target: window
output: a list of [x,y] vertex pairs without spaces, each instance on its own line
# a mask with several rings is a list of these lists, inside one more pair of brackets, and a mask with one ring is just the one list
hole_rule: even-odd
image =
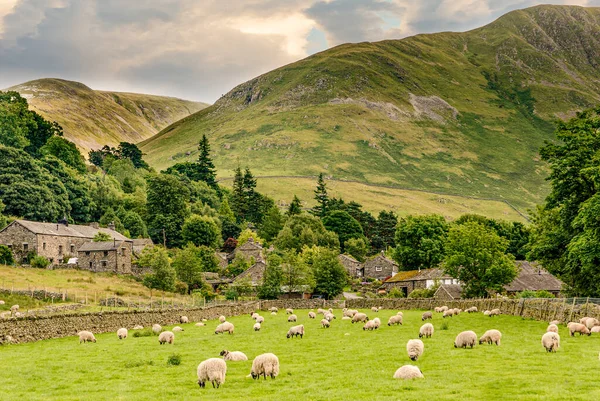
[[103,267],[107,267],[107,261],[101,261],[102,268]]
[[86,256],[90,256],[91,252],[90,251],[86,251],[85,254]]
[[63,246],[61,245],[59,245],[59,250],[58,248],[59,255],[62,255],[63,253]]
[[124,256],[126,255],[126,248],[122,247],[124,248],[121,248],[121,255]]
[[431,287],[435,285],[434,280],[426,280],[426,288],[430,289]]
[[28,251],[28,243],[23,243],[23,249],[24,251]]
[[91,260],[89,263],[89,268],[92,269],[93,269],[93,263]]
[[383,270],[381,266],[376,266],[375,271],[377,272],[381,272]]
[[108,251],[104,251],[103,254],[105,257],[108,256]]
[[7,244],[8,248],[12,250],[13,246],[12,244],[8,244],[8,246]]
[[42,249],[45,250],[46,250],[46,245],[45,241],[42,245]]
[[70,250],[71,254],[74,254],[75,252],[75,245],[71,244],[70,246]]

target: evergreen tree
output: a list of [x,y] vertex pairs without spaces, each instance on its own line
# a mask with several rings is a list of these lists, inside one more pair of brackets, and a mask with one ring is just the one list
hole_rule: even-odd
[[207,138],[204,133],[198,147],[199,151],[199,155],[197,163],[198,164],[197,168],[200,176],[200,180],[205,182],[211,187],[218,190],[218,186],[216,180],[215,166],[210,156],[210,146]]
[[230,207],[229,202],[225,196],[218,210],[218,214],[220,215],[222,220],[228,220],[234,222],[235,220],[235,216],[231,208]]
[[219,227],[212,218],[205,216],[193,215],[186,219],[182,227],[182,234],[184,242],[190,242],[197,246],[204,245],[213,248],[217,247],[221,241],[221,233]]
[[279,232],[283,227],[284,222],[284,218],[281,214],[277,206],[272,206],[269,211],[268,215],[264,218],[259,231],[259,235],[265,239],[270,242],[277,236]]
[[311,213],[316,216],[321,218],[325,216],[328,210],[328,205],[329,199],[325,182],[322,173],[320,173],[318,178],[316,191],[314,191],[315,197],[313,198],[317,201],[317,205],[312,209]]
[[281,294],[281,283],[283,279],[283,273],[281,269],[282,259],[278,254],[271,254],[267,259],[267,265],[263,277],[263,282],[258,288],[257,293],[258,299],[277,299]]
[[115,153],[119,159],[129,159],[133,164],[136,168],[140,168],[149,169],[149,165],[142,159],[143,154],[141,150],[135,144],[126,142],[120,142],[118,149]]
[[165,239],[168,247],[173,247],[182,245],[182,227],[186,218],[189,214],[187,204],[190,194],[189,189],[174,176],[166,174],[156,174],[147,177],[147,213],[148,219],[147,223],[149,233],[154,242],[162,244]]
[[375,227],[375,232],[371,240],[371,246],[374,251],[384,250],[389,247],[391,248],[395,247],[395,239],[396,227],[398,223],[398,219],[394,212],[384,210],[379,213]]
[[235,171],[232,191],[231,198],[231,207],[236,217],[236,222],[240,223],[245,220],[248,208],[244,187],[244,176],[240,167],[238,166]]
[[286,214],[288,217],[302,213],[301,205],[301,201],[300,200],[295,194],[292,202],[291,202],[287,211]]

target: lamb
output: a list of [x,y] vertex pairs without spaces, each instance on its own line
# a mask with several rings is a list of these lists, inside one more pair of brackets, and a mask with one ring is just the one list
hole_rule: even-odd
[[326,317],[324,318],[331,322],[334,319],[336,319],[335,315],[334,315],[331,313],[326,313],[324,317]]
[[394,374],[393,378],[396,379],[404,379],[404,380],[420,378],[424,378],[424,377],[420,370],[417,366],[411,365],[404,365],[397,370]]
[[376,312],[380,311],[379,310],[377,307],[373,306],[371,309],[371,311]]
[[79,337],[79,343],[92,342],[96,343],[96,340],[92,332],[88,331],[81,331],[77,333]]
[[195,326],[200,327],[202,327],[206,325],[202,322],[199,322],[195,324]]
[[424,337],[429,338],[433,335],[434,331],[434,327],[431,323],[427,323],[423,325],[422,325],[419,332],[419,338],[420,338]]
[[158,324],[154,324],[152,327],[152,332],[157,335],[162,331],[162,327]]
[[253,327],[254,331],[260,331],[261,327],[261,323],[258,323],[258,322],[254,324]]
[[495,344],[498,346],[500,346],[501,339],[502,335],[500,331],[494,329],[486,331],[479,339],[479,344],[481,344],[485,342],[488,344]]
[[258,313],[254,312],[251,313],[251,318],[255,320],[256,320],[256,318],[260,316]]
[[299,326],[294,326],[289,329],[287,334],[287,338],[295,337],[300,336],[300,338],[302,338],[304,334],[304,325],[297,325]]
[[293,309],[289,308],[286,309],[286,314],[290,315],[294,313]]
[[242,352],[240,351],[236,351],[230,352],[226,350],[224,350],[220,352],[220,356],[222,356],[224,361],[244,361],[248,360],[247,356]]
[[141,325],[137,325],[133,327],[133,330],[142,330],[144,327]]
[[296,322],[297,320],[297,316],[295,314],[291,314],[290,317],[289,315],[287,321],[290,322]]
[[120,328],[117,332],[117,336],[119,340],[124,339],[128,337],[128,330],[125,328]]
[[264,323],[264,318],[263,316],[259,316],[256,318],[256,322],[261,324]]
[[591,333],[589,329],[583,324],[577,323],[570,323],[568,326],[571,337],[574,337],[575,333],[579,333],[581,337],[581,335],[591,335]]
[[226,332],[228,332],[230,335],[233,334],[234,330],[234,326],[232,323],[228,322],[224,322],[220,324],[219,324],[215,330],[215,334],[220,334]]
[[366,314],[362,313],[358,313],[354,315],[352,319],[352,323],[361,322],[365,322],[369,320],[369,319]]
[[219,319],[220,323],[224,323],[226,321],[226,317],[224,316],[220,316]]
[[477,341],[477,336],[475,332],[471,331],[464,331],[457,335],[457,336],[454,343],[454,347],[457,348],[464,348],[466,349],[469,345],[470,349],[474,347]]
[[174,333],[170,331],[163,331],[165,332],[161,332],[158,339],[160,345],[162,345],[166,343],[173,344],[174,340]]
[[330,321],[326,319],[322,319],[320,323],[323,328],[329,328],[330,326]]
[[412,339],[407,342],[406,350],[407,348],[408,357],[413,361],[417,361],[418,358],[423,354],[424,350],[424,343],[420,340],[414,339]]
[[395,324],[398,325],[402,325],[403,323],[403,317],[399,315],[392,315],[388,320],[388,321],[387,325],[390,326]]
[[374,320],[369,320],[371,321],[367,321],[363,327],[363,330],[373,330],[377,328]]
[[181,316],[180,319],[180,323],[182,324],[189,323],[189,320],[187,316]]
[[550,324],[547,329],[547,332],[551,332],[558,333],[558,326],[554,324]]
[[310,311],[308,314],[309,319],[315,319],[316,317],[316,316],[315,312]]
[[251,377],[254,379],[258,379],[262,374],[265,380],[268,375],[273,379],[279,374],[279,361],[277,356],[271,353],[266,353],[258,356],[253,360],[251,371]]
[[542,337],[542,341],[541,339],[542,344],[548,353],[549,352],[556,352],[560,345],[560,337],[558,333],[550,332],[546,332]]
[[452,317],[454,314],[454,310],[452,309],[450,309],[443,312],[443,318],[450,317]]
[[204,361],[199,364],[197,369],[198,383],[201,388],[205,388],[205,383],[208,381],[212,383],[213,387],[219,388],[225,381],[226,372],[227,368],[225,361],[221,359],[217,358],[211,358]]
[[173,327],[171,331],[176,332],[182,332],[185,330],[179,326],[174,326],[176,327]]
[[427,319],[432,319],[433,315],[432,316],[432,312],[428,311],[429,312],[424,312],[422,315],[422,321],[429,320]]

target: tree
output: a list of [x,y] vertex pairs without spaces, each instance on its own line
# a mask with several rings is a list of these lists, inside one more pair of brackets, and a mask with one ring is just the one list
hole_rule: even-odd
[[308,289],[312,289],[314,286],[314,282],[313,273],[309,266],[305,263],[302,257],[293,251],[288,251],[283,255],[281,266],[282,277],[281,284],[284,288],[284,292],[290,293],[299,292],[301,293]]
[[185,220],[182,229],[182,234],[184,242],[190,242],[197,246],[202,245],[214,248],[218,247],[221,240],[221,235],[220,230],[214,219],[206,216],[192,215]]
[[425,216],[410,216],[400,219],[397,228],[395,241],[397,246],[394,252],[394,259],[399,265],[402,270],[412,270],[435,267],[443,260],[444,254],[444,246],[448,231],[448,225],[442,216],[436,215],[427,215]]
[[284,218],[281,214],[278,207],[274,205],[270,208],[268,213],[263,220],[259,230],[259,235],[264,238],[268,241],[272,241],[277,235],[282,228],[284,223]]
[[245,195],[244,186],[244,177],[241,168],[238,166],[235,171],[234,176],[231,198],[231,207],[236,217],[236,222],[239,223],[245,220],[247,213],[248,207],[247,200]]
[[48,140],[40,149],[40,153],[43,155],[51,155],[62,161],[68,166],[76,170],[80,173],[85,173],[86,171],[85,159],[81,154],[74,143],[67,140],[62,137],[56,136],[51,136]]
[[279,233],[275,241],[275,246],[282,250],[294,249],[299,253],[305,245],[309,246],[316,245],[335,249],[339,251],[339,240],[337,234],[326,230],[320,219],[308,214],[293,215],[287,220],[283,228]]
[[261,245],[265,242],[263,238],[262,238],[255,232],[249,229],[244,229],[239,235],[237,239],[238,243],[238,247],[246,243],[251,238],[252,238],[254,242],[259,244]]
[[204,133],[198,147],[199,151],[199,155],[197,163],[198,165],[198,171],[200,176],[200,180],[206,182],[209,186],[213,188],[218,189],[216,178],[215,167],[212,160],[210,156],[210,146],[207,138]]
[[248,260],[240,254],[238,253],[235,257],[233,261],[228,265],[225,270],[224,275],[231,278],[237,277],[240,274],[247,270],[253,264]]
[[187,284],[188,288],[188,292],[190,292],[194,289],[202,288],[203,282],[202,276],[203,268],[203,264],[199,254],[199,248],[190,243],[182,249],[177,251],[173,259],[172,265],[176,272],[178,279]]
[[147,226],[139,214],[133,211],[130,211],[125,213],[122,223],[125,229],[129,231],[131,238],[148,238]]
[[316,216],[321,218],[324,217],[328,210],[328,203],[329,199],[325,181],[321,172],[318,177],[317,186],[316,190],[314,192],[315,196],[314,198],[318,204],[312,208],[311,213]]
[[357,260],[361,262],[364,262],[369,249],[368,245],[363,238],[351,238],[345,242],[344,246],[345,252],[352,256]]
[[494,230],[475,222],[470,222],[462,225],[453,226],[449,231],[446,246],[446,254],[443,264],[446,273],[460,281],[463,288],[463,295],[468,298],[475,297],[487,297],[493,292],[499,293],[503,291],[503,286],[512,282],[518,273],[512,255],[507,255],[506,250],[508,246],[508,241],[498,236]]
[[136,168],[140,168],[149,169],[149,165],[143,160],[143,154],[141,150],[135,144],[126,142],[120,142],[116,153],[119,159],[129,159],[133,164]]
[[167,247],[174,247],[182,245],[183,240],[182,235],[182,227],[188,214],[187,204],[190,194],[188,188],[184,185],[174,176],[165,174],[156,174],[147,176],[147,218],[148,232],[155,243],[162,243],[165,237]]
[[265,271],[263,275],[263,280],[257,291],[257,295],[259,299],[277,299],[281,294],[281,285],[283,278],[283,273],[281,269],[282,259],[278,254],[271,254],[267,259]]
[[335,210],[326,214],[322,220],[325,228],[330,231],[334,232],[338,235],[340,244],[342,245],[342,253],[344,250],[344,245],[347,240],[354,238],[363,238],[363,230],[358,221],[345,211]]
[[12,252],[8,246],[4,245],[0,245],[0,264],[7,265],[14,265],[15,262],[14,257]]
[[0,200],[0,230],[2,230],[8,224],[7,219],[3,214],[5,207],[4,203]]
[[230,207],[228,199],[224,197],[223,201],[222,201],[218,210],[218,213],[222,220],[228,220],[234,222],[235,222],[235,216],[231,208]]
[[108,233],[102,232],[97,232],[93,238],[92,242],[105,242],[112,241],[113,239]]
[[152,273],[145,276],[143,282],[147,287],[164,291],[175,291],[176,273],[171,264],[166,250],[162,246],[146,247],[138,261],[139,266],[151,269]]
[[337,252],[325,248],[317,247],[308,248],[304,247],[302,254],[303,260],[311,267],[314,277],[315,283],[314,292],[322,295],[327,299],[332,299],[341,294],[347,282],[348,277],[346,271],[337,258]]
[[115,230],[119,232],[124,232],[124,227],[122,223],[114,210],[110,206],[106,211],[104,215],[100,218],[99,223],[102,227],[107,227],[111,224],[115,224]]
[[382,210],[379,214],[375,226],[374,234],[371,240],[371,246],[374,251],[386,250],[388,247],[393,249],[396,245],[395,240],[396,227],[398,223],[398,219],[394,212]]
[[287,210],[286,215],[289,217],[295,215],[301,214],[302,213],[301,202],[299,198],[295,195]]

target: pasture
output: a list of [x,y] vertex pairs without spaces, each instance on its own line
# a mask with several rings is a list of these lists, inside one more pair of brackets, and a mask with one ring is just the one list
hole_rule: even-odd
[[[336,318],[329,329],[321,329],[319,322],[323,315],[308,320],[308,310],[297,310],[298,323],[289,323],[283,310],[276,315],[261,311],[265,321],[260,332],[252,331],[254,321],[247,315],[228,318],[236,326],[235,335],[214,335],[218,321],[208,321],[205,327],[196,327],[193,323],[182,325],[184,333],[175,333],[175,343],[160,346],[156,336],[134,338],[132,329],[127,339],[119,341],[115,333],[97,334],[97,343],[78,344],[78,337],[73,337],[0,347],[0,389],[0,400],[157,400],[180,399],[225,400],[448,400],[502,400],[599,399],[600,391],[596,377],[599,366],[600,336],[570,338],[566,326],[560,325],[561,347],[556,354],[547,354],[540,342],[548,324],[512,316],[485,317],[482,313],[466,314],[444,319],[435,312],[432,322],[436,330],[432,338],[424,340],[425,352],[417,362],[409,361],[406,351],[406,341],[418,337],[422,311],[404,311],[404,325],[387,327],[387,319],[397,311],[366,312],[371,319],[379,315],[383,326],[374,332],[362,331],[362,324],[343,320],[341,310],[335,310]],[[223,349],[244,351],[250,361],[227,362],[226,382],[219,390],[208,384],[206,389],[200,389],[196,382],[196,368],[201,361],[218,355]],[[493,327],[503,333],[502,345],[476,345],[474,349],[454,349],[454,337],[463,330],[474,330],[479,336]],[[253,357],[266,352],[274,352],[280,359],[280,375],[274,380],[253,380],[248,377]],[[392,378],[396,369],[405,364],[414,364],[420,367],[426,379],[401,382]],[[286,339],[288,327],[297,324],[305,324],[305,338]],[[182,357],[179,366],[168,365],[167,360],[173,353]]]

